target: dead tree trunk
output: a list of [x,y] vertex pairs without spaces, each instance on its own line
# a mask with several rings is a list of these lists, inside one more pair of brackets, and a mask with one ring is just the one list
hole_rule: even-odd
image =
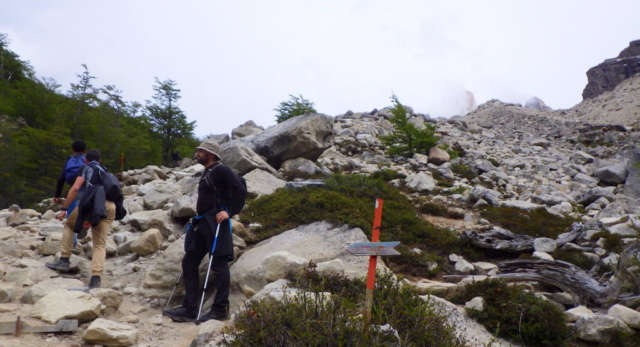
[[500,263],[498,267],[501,272],[495,276],[509,282],[531,281],[535,281],[547,283],[557,287],[570,294],[574,299],[578,303],[591,306],[607,306],[609,299],[608,288],[600,284],[583,270],[572,264],[562,261],[536,260],[517,260]]
[[491,230],[483,233],[478,233],[474,231],[465,230],[465,237],[468,238],[473,245],[479,248],[497,250],[512,253],[520,253],[534,250],[533,247],[534,238],[526,235],[517,235],[505,229],[495,227]]
[[636,302],[640,293],[640,244],[636,242],[628,246],[621,254],[616,273],[606,285],[602,285],[583,270],[572,264],[562,261],[534,260],[517,260],[500,263],[498,268],[501,272],[495,276],[510,282],[527,281],[538,281],[553,285],[572,295],[575,301],[583,305],[609,307],[617,302]]

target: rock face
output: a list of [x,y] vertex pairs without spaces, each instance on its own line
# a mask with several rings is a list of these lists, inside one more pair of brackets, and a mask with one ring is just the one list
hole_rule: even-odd
[[582,94],[583,99],[587,99],[596,97],[604,92],[613,90],[621,81],[640,73],[640,40],[630,42],[628,47],[621,52],[616,58],[608,59],[602,63],[592,68],[587,71],[588,83]]

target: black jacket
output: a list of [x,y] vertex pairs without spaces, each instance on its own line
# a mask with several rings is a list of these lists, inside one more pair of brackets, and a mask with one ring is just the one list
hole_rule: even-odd
[[93,227],[97,226],[101,219],[107,218],[107,214],[105,205],[106,199],[104,189],[102,185],[94,185],[89,187],[81,199],[78,205],[78,216],[73,231],[78,234],[82,229],[84,222],[89,221]]

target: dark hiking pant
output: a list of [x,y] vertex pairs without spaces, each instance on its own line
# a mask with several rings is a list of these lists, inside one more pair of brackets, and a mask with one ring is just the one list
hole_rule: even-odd
[[[199,276],[200,278],[198,269],[203,258],[210,253],[214,235],[209,230],[207,227],[199,227],[193,231],[193,236],[185,240],[185,247],[186,251],[182,262],[182,266],[185,283],[185,297],[182,305],[195,312],[198,310],[202,293],[200,289]],[[223,256],[219,257],[215,256],[211,265],[210,284],[212,280],[216,291],[212,308],[215,311],[226,311],[229,306],[229,301],[230,273],[228,265],[228,256]],[[229,232],[228,228],[223,227],[228,223],[221,223],[220,233],[225,232]]]

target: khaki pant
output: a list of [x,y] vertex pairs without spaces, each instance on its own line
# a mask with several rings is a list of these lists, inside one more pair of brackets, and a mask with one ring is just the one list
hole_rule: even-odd
[[[103,271],[105,258],[106,258],[106,239],[109,233],[113,221],[115,217],[115,203],[106,200],[105,205],[107,214],[107,218],[101,220],[97,226],[91,228],[93,245],[92,258],[92,276],[101,276]],[[79,207],[77,207],[71,213],[64,224],[61,249],[61,256],[67,258],[71,256],[73,248],[73,240],[74,234],[73,229],[77,220]]]

